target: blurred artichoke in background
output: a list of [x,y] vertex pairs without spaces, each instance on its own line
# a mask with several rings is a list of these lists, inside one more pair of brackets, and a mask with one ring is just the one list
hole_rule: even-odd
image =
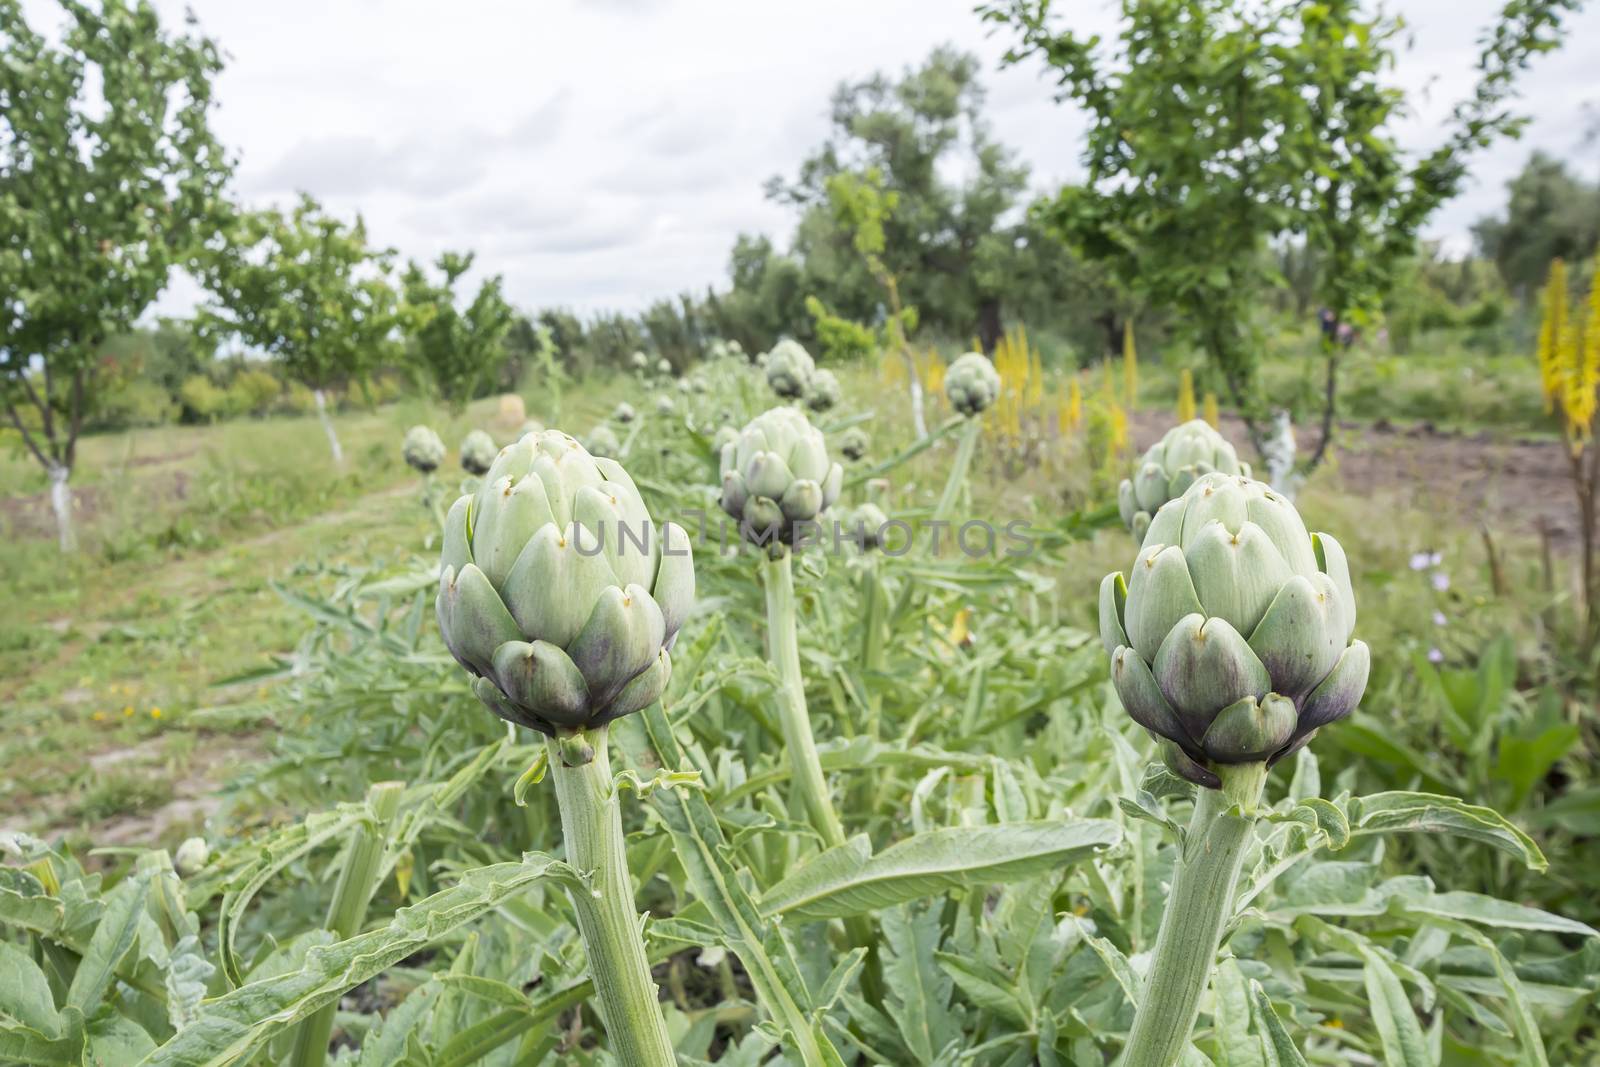
[[856,540],[862,552],[875,550],[883,546],[889,520],[883,511],[877,505],[870,503],[863,503],[853,510],[843,524],[843,535]]
[[205,867],[209,859],[209,846],[203,837],[194,836],[185,839],[178,847],[173,858],[174,869],[182,877],[191,877]]
[[805,397],[805,402],[808,408],[817,413],[823,413],[835,407],[839,401],[841,392],[837,378],[830,370],[818,369],[813,372]]
[[1154,513],[1166,502],[1181,496],[1200,476],[1214,471],[1226,475],[1252,476],[1249,464],[1240,462],[1233,445],[1203,419],[1193,419],[1172,428],[1139,461],[1134,478],[1121,481],[1118,493],[1119,510],[1122,520],[1138,541],[1143,542]]
[[830,462],[824,437],[797,408],[777,407],[757,416],[743,429],[737,440],[724,446],[719,460],[722,478],[721,507],[740,524],[741,534],[756,544],[793,543],[796,523],[814,521],[838,499],[844,480],[841,465]]
[[682,394],[687,395],[693,391],[694,386],[690,379],[684,378],[680,378],[677,383],[678,391]]
[[545,430],[544,424],[538,420],[534,419],[530,419],[523,423],[516,437],[520,438],[530,433],[539,433]]
[[662,358],[657,361],[656,367],[657,373],[663,376],[670,376],[672,373],[672,364],[666,358]]
[[632,423],[636,416],[634,408],[629,404],[625,402],[619,402],[613,412],[612,418],[620,424],[625,425]]
[[954,410],[964,416],[974,416],[988,409],[998,398],[1001,386],[999,375],[991,361],[981,353],[969,352],[959,357],[947,368],[944,378],[944,390]]
[[852,427],[844,431],[840,438],[839,452],[848,460],[857,461],[864,457],[870,445],[870,438],[866,431],[859,427]]
[[669,395],[662,395],[657,398],[656,405],[656,410],[658,415],[669,416],[673,414],[676,410],[674,401]]
[[482,430],[472,430],[463,438],[459,450],[462,467],[472,474],[481,475],[488,471],[497,456],[498,448],[488,433]]
[[582,441],[582,446],[595,457],[614,458],[621,453],[621,444],[615,433],[605,423],[595,425]]
[[649,362],[648,357],[644,351],[636,351],[631,354],[629,362],[632,369],[641,372],[647,369]]
[[1214,472],[1200,476],[1181,496],[1157,511],[1128,579],[1115,572],[1102,581],[1099,603],[1100,636],[1111,657],[1112,680],[1127,713],[1155,736],[1172,771],[1203,786],[1220,787],[1214,764],[1275,762],[1307,743],[1316,730],[1351,713],[1365,689],[1370,661],[1368,646],[1352,637],[1357,613],[1346,558],[1339,544],[1326,534],[1309,534],[1294,506],[1261,482]]
[[593,456],[566,433],[550,431],[524,438],[500,453],[477,492],[457,499],[446,519],[437,607],[440,628],[451,654],[473,677],[473,692],[500,718],[549,734],[594,728],[649,705],[661,695],[671,674],[669,651],[694,598],[694,574],[689,535],[673,523],[656,526],[628,474],[614,461]]
[[778,396],[787,399],[797,399],[803,397],[809,389],[816,370],[813,359],[799,343],[786,337],[775,345],[766,356],[765,371],[768,384]]
[[718,428],[712,440],[712,451],[714,455],[720,458],[723,448],[739,439],[739,431],[731,425],[724,424]]
[[417,425],[410,428],[405,435],[402,446],[403,458],[408,465],[425,474],[433,472],[442,462],[446,454],[446,447],[437,433],[427,426]]

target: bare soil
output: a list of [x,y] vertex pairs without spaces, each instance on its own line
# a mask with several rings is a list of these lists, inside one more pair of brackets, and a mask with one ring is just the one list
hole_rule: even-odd
[[[1472,525],[1486,525],[1495,535],[1538,536],[1542,528],[1555,546],[1571,545],[1577,537],[1567,448],[1563,442],[1499,439],[1488,433],[1451,433],[1425,424],[1403,428],[1379,423],[1370,425],[1338,424],[1326,469],[1316,477],[1329,479],[1345,493],[1368,496],[1397,493],[1419,508]],[[1138,412],[1133,419],[1133,434],[1139,450],[1155,442],[1172,422],[1163,412]],[[1297,434],[1302,457],[1311,455],[1320,436],[1315,428],[1302,428]],[[1224,416],[1223,431],[1237,443],[1249,439],[1240,420]]]

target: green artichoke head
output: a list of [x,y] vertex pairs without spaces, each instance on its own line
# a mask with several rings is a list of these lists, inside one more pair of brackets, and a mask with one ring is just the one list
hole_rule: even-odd
[[633,422],[636,417],[635,409],[629,404],[625,402],[619,402],[614,410],[612,417],[615,421],[623,425],[627,425]]
[[845,523],[845,534],[856,541],[862,552],[875,550],[882,547],[886,535],[889,519],[879,506],[872,503],[862,503],[850,513]]
[[436,470],[442,462],[446,454],[446,448],[442,440],[435,431],[424,425],[417,425],[410,428],[405,435],[402,446],[403,458],[408,465],[425,474]]
[[472,430],[464,437],[459,448],[460,460],[464,469],[475,475],[482,475],[489,470],[496,457],[498,449],[492,437],[484,430]]
[[582,441],[582,446],[595,457],[614,458],[621,453],[621,444],[616,434],[608,425],[601,423],[592,428]]
[[805,397],[805,402],[808,408],[819,414],[832,409],[839,402],[841,391],[837,378],[830,370],[818,369],[813,372]]
[[1213,472],[1251,477],[1251,467],[1239,460],[1234,446],[1203,419],[1194,419],[1172,428],[1140,458],[1134,477],[1121,482],[1118,493],[1119,513],[1137,541],[1143,541],[1153,515],[1166,502],[1178,497],[1201,476]]
[[662,394],[658,397],[656,403],[656,410],[658,415],[669,416],[675,412],[676,406],[673,400],[670,396]]
[[712,440],[712,449],[713,455],[720,458],[723,450],[726,446],[738,440],[740,431],[731,425],[724,424],[719,427]]
[[530,419],[524,422],[517,435],[519,439],[523,436],[532,433],[539,433],[545,430],[544,424],[538,420],[534,419]]
[[556,430],[526,436],[500,453],[475,493],[460,497],[447,513],[436,609],[444,640],[454,658],[473,676],[473,692],[500,718],[550,734],[594,728],[644,707],[659,697],[671,675],[669,652],[694,598],[694,571],[689,535],[673,523],[656,526],[627,472],[615,461],[591,455],[573,438]]
[[750,421],[735,441],[725,445],[720,454],[722,489],[720,503],[725,512],[739,522],[742,536],[758,544],[793,544],[797,524],[816,521],[839,498],[843,480],[842,466],[830,461],[824,437],[798,409],[786,406],[772,409]]
[[864,457],[870,445],[870,438],[866,431],[859,427],[850,427],[841,435],[839,451],[848,461],[858,461]]
[[632,369],[643,372],[648,367],[649,361],[645,352],[641,351],[636,351],[631,354],[629,362]]
[[1212,472],[1199,476],[1186,491],[1157,510],[1129,575],[1109,574],[1099,589],[1100,636],[1111,658],[1112,680],[1127,713],[1156,737],[1169,768],[1200,785],[1219,788],[1216,765],[1277,761],[1306,744],[1319,728],[1351,714],[1364,691],[1371,661],[1367,645],[1353,638],[1356,611],[1348,564],[1340,544],[1325,533],[1309,534],[1293,504],[1265,485],[1242,476]]
[[672,372],[672,365],[669,360],[662,358],[657,361],[656,367],[657,373],[663,376],[669,376]]
[[767,380],[774,393],[785,399],[799,399],[809,391],[816,369],[813,359],[799,343],[786,337],[774,345],[767,355],[765,370]]
[[955,411],[964,416],[975,416],[990,408],[998,398],[1001,387],[1000,378],[992,362],[981,353],[969,352],[957,358],[945,372],[944,387],[946,395]]

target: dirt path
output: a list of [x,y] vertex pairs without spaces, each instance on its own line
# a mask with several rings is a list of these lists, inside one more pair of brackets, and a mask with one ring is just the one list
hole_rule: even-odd
[[[1562,443],[1498,440],[1486,433],[1446,433],[1427,427],[1399,429],[1387,426],[1343,423],[1337,428],[1331,465],[1316,477],[1330,479],[1345,492],[1361,495],[1400,494],[1415,505],[1470,525],[1484,523],[1497,533],[1536,537],[1542,523],[1555,544],[1570,544],[1576,536],[1567,450]],[[1171,418],[1162,412],[1138,412],[1132,423],[1137,448],[1148,448],[1171,424]],[[1223,430],[1235,443],[1248,440],[1241,421],[1225,416]],[[1309,455],[1318,439],[1314,427],[1298,433],[1301,456]]]

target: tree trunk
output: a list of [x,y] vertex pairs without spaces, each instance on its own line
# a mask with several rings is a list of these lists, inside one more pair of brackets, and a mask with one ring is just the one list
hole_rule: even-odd
[[64,553],[74,552],[77,546],[72,513],[72,495],[69,483],[71,469],[63,465],[56,465],[49,468],[48,475],[51,486],[50,494],[52,507],[57,524],[60,550]]
[[1114,311],[1106,310],[1096,317],[1095,322],[1105,333],[1107,347],[1104,354],[1106,359],[1116,359],[1121,357],[1122,352],[1124,328],[1121,321]]
[[983,354],[992,357],[996,346],[1003,332],[1000,298],[992,296],[988,296],[981,299],[978,309],[978,335]]
[[326,435],[335,464],[342,466],[344,459],[341,445],[334,426],[327,410],[325,392],[320,388],[316,388],[313,393],[319,420]]

